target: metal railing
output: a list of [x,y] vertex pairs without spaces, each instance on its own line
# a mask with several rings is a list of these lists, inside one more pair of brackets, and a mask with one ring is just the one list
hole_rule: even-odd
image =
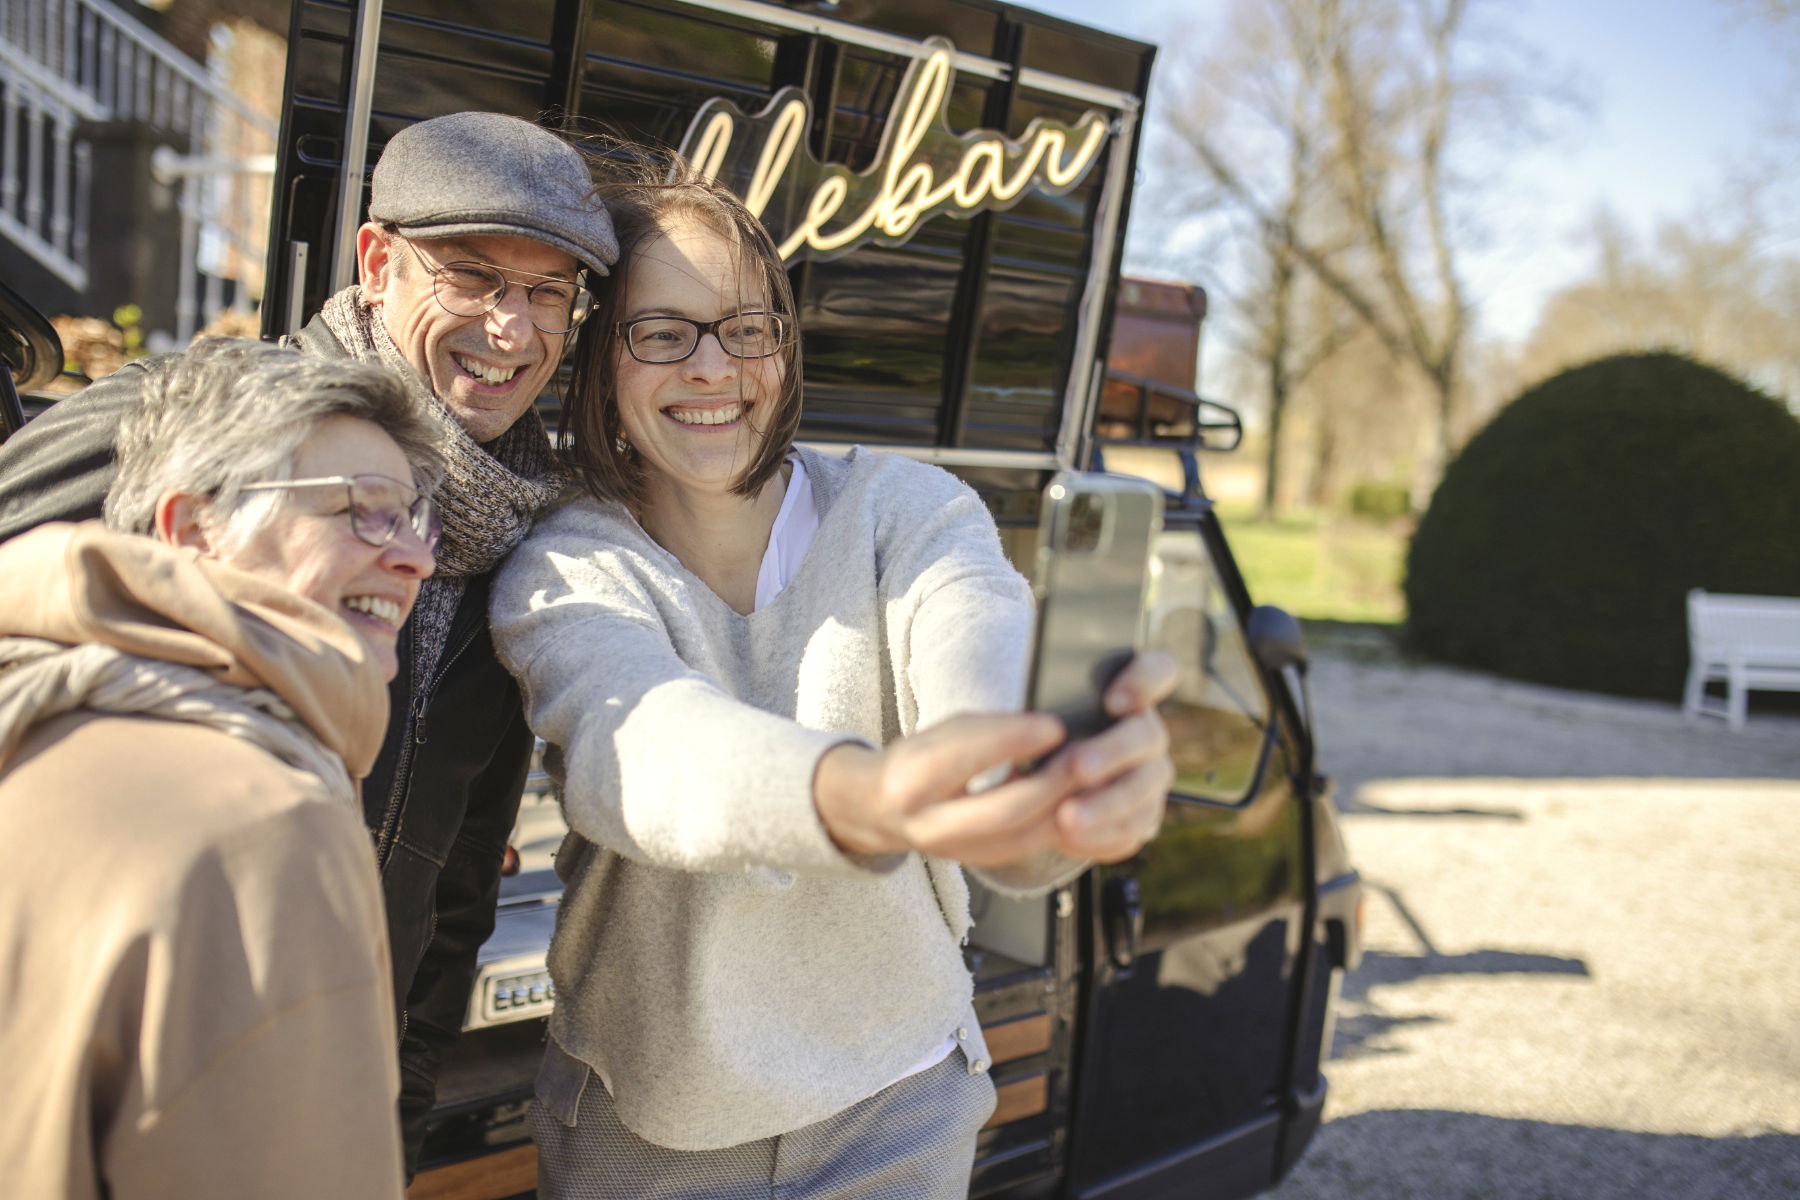
[[247,283],[260,288],[260,274],[266,234],[266,200],[260,214],[249,210],[238,176],[272,171],[276,125],[234,93],[223,78],[194,61],[124,12],[100,0],[0,0],[0,231],[77,292],[88,290],[93,147],[82,137],[83,122],[122,122],[147,128],[167,149],[157,155],[158,179],[178,189],[181,274],[176,305],[176,338],[183,342],[223,308],[226,279],[238,280],[234,302],[242,304]]

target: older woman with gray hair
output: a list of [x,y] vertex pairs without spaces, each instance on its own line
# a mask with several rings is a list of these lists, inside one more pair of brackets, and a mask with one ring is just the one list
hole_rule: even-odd
[[432,566],[438,527],[429,491],[443,470],[438,426],[388,371],[254,343],[217,340],[159,362],[119,441],[120,476],[101,522],[43,526],[0,547],[0,839],[14,854],[0,885],[0,1053],[10,1084],[0,1095],[0,1155],[13,1194],[76,1197],[398,1197],[403,1190],[393,1009],[381,893],[356,791],[383,740],[397,633]]

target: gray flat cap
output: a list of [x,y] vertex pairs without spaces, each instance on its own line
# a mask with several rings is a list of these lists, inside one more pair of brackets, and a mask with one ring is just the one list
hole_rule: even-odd
[[369,213],[372,220],[396,224],[407,236],[426,238],[497,234],[530,238],[568,252],[602,276],[619,255],[611,217],[593,192],[591,175],[580,153],[557,135],[527,121],[498,113],[462,112],[420,122],[400,131],[387,144],[373,172]]

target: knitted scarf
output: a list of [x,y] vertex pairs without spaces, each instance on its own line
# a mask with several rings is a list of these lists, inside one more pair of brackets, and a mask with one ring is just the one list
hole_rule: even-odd
[[30,637],[0,638],[0,761],[4,760],[33,727],[51,717],[80,709],[112,714],[129,714],[201,724],[255,745],[287,765],[318,778],[334,799],[361,815],[354,786],[342,760],[323,745],[285,702],[272,691],[224,684],[208,672],[188,666],[140,657],[100,644],[69,645]]
[[448,471],[434,494],[444,518],[435,574],[422,585],[411,619],[414,650],[413,686],[415,694],[425,687],[444,649],[467,578],[491,571],[523,538],[536,514],[556,499],[565,481],[544,427],[535,410],[528,411],[497,439],[483,445],[472,440],[392,340],[378,309],[364,302],[360,285],[352,285],[328,299],[320,315],[329,330],[351,357],[392,368],[442,424]]

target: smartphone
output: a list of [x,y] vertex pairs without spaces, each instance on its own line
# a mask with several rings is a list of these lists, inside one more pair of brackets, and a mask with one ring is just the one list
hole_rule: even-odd
[[1033,584],[1037,605],[1037,622],[1027,707],[1056,714],[1064,721],[1070,740],[1092,736],[1113,723],[1101,704],[1105,689],[1142,646],[1152,557],[1165,501],[1161,489],[1139,478],[1099,473],[1058,472],[1043,492]]

